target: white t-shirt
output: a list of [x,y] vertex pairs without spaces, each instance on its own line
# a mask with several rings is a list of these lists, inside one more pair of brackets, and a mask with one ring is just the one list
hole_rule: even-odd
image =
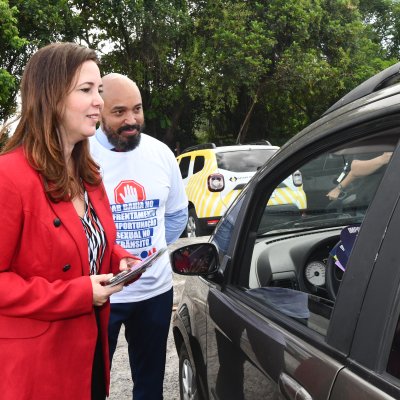
[[[165,144],[154,138],[142,133],[140,144],[136,149],[126,152],[115,152],[110,150],[111,146],[99,127],[95,136],[90,138],[90,149],[93,157],[100,167],[117,230],[117,243],[133,254],[143,259],[166,246],[165,233],[165,213],[171,214],[187,207],[187,198],[177,162],[172,152]],[[140,279],[111,296],[111,302],[116,303],[136,302],[154,297],[167,291],[172,287],[172,272],[167,252],[162,258],[143,273]]]

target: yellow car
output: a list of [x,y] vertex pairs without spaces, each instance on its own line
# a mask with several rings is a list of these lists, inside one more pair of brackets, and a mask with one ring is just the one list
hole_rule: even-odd
[[[233,145],[218,147],[213,143],[197,145],[186,149],[176,158],[178,162],[189,201],[189,214],[188,223],[184,235],[189,237],[209,235],[233,201],[255,173],[280,147],[273,146],[266,142],[266,144]],[[268,205],[294,205],[300,210],[304,210],[307,204],[305,194],[303,190],[301,173],[298,171],[283,182],[277,187]]]

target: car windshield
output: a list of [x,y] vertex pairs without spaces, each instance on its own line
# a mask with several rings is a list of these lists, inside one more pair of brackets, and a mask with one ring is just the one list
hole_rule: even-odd
[[[392,146],[370,145],[341,149],[323,154],[316,158],[309,161],[299,168],[302,176],[302,187],[294,187],[286,193],[291,196],[291,199],[277,201],[280,185],[275,189],[270,197],[266,202],[266,206],[259,225],[258,235],[262,236],[285,232],[294,232],[356,224],[360,224],[377,190],[391,155]],[[301,191],[305,196],[305,206],[301,209],[296,202],[297,191]]]
[[266,162],[277,150],[275,149],[266,149],[268,148],[261,149],[248,148],[232,151],[217,152],[216,157],[218,168],[234,172],[254,172]]

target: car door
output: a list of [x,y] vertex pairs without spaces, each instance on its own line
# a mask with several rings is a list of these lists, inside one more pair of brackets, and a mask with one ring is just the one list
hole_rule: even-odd
[[[349,373],[359,379],[361,371],[350,368],[354,335],[359,332],[358,324],[369,282],[373,272],[378,251],[398,197],[384,169],[370,196],[360,199],[322,210],[318,201],[311,201],[306,216],[291,215],[278,208],[273,209],[266,207],[269,197],[277,185],[296,170],[313,170],[311,163],[318,165],[319,161],[344,152],[355,158],[362,153],[370,154],[394,150],[398,142],[397,121],[390,127],[386,118],[382,122],[366,123],[336,132],[317,132],[299,143],[297,148],[281,152],[250,183],[219,224],[212,238],[219,249],[225,280],[221,286],[212,287],[208,294],[207,349],[207,375],[210,398],[215,399],[296,399],[339,399],[346,391],[336,383],[338,378],[350,382]],[[347,282],[333,298],[325,286],[307,279],[306,268],[314,268],[317,260],[321,268],[334,259],[332,252],[345,226],[361,226],[360,245],[357,237],[340,283]],[[308,198],[328,190],[325,179],[320,175],[322,185],[306,193]],[[383,386],[375,398],[389,399],[392,393]],[[391,185],[391,193],[380,193],[378,189]],[[353,283],[353,266],[361,281]],[[282,218],[271,218],[271,214],[281,214]],[[326,177],[332,178],[331,170]]]
[[[400,167],[400,154],[394,154],[386,175],[365,223],[365,230],[361,232],[354,249],[353,276],[351,280],[343,280],[341,297],[337,300],[337,309],[335,319],[332,323],[332,332],[340,332],[340,322],[349,315],[349,305],[354,296],[354,288],[353,279],[359,280],[364,279],[367,274],[369,278],[366,292],[360,310],[357,310],[358,318],[354,318],[355,333],[350,347],[347,368],[341,370],[335,382],[331,395],[332,400],[344,400],[358,398],[378,399],[395,398],[400,398],[400,300],[399,292],[400,282],[400,257],[398,240],[400,235],[400,213],[398,175],[398,171]],[[384,231],[383,240],[371,236],[371,229],[382,223],[382,213],[385,208],[389,208],[385,213],[390,216]],[[363,260],[366,251],[375,259],[373,268],[370,272],[365,270]],[[346,351],[342,346],[343,338],[330,336],[330,342]],[[380,246],[371,246],[377,239]]]
[[[264,312],[259,313],[254,305],[248,305],[246,299],[229,292],[222,293],[217,291],[211,291],[208,298],[210,321],[208,322],[207,359],[208,379],[211,399],[258,399],[262,398],[281,399],[295,399],[296,393],[300,390],[304,390],[304,400],[309,395],[304,387],[310,386],[314,388],[312,392],[315,398],[328,399],[329,391],[337,373],[342,368],[342,364],[320,352],[317,347],[311,345],[297,336],[291,334],[289,330],[264,317]],[[318,374],[307,374],[311,364],[314,370],[318,370]]]

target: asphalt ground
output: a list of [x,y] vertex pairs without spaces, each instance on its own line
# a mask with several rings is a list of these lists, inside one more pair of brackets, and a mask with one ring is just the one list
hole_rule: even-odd
[[[132,400],[132,384],[128,357],[127,346],[123,329],[121,329],[117,347],[113,359],[113,363],[111,373],[110,400]],[[179,360],[177,355],[171,330],[170,331],[167,344],[166,369],[164,381],[164,400],[179,400]],[[184,285],[185,279],[182,275],[173,274],[174,300],[174,307],[178,304]],[[200,238],[181,238],[174,245],[169,246],[169,250],[171,251],[178,247],[191,243],[200,241],[204,242],[208,241],[208,237]]]

